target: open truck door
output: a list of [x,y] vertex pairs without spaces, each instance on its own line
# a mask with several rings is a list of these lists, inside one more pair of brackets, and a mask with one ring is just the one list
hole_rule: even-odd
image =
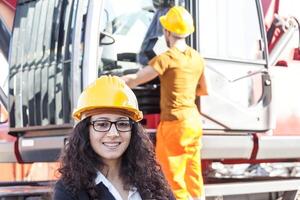
[[207,65],[206,72],[209,78],[210,86],[209,96],[201,98],[201,110],[204,118],[203,125],[204,129],[229,133],[240,132],[250,133],[251,132],[262,132],[273,128],[272,119],[272,100],[271,81],[268,69],[268,55],[266,35],[264,28],[262,8],[259,0],[255,1],[247,0],[242,2],[238,2],[229,0],[221,1],[210,1],[200,0],[195,8],[198,9],[199,17],[196,26],[197,30],[193,36],[198,49],[205,59]]

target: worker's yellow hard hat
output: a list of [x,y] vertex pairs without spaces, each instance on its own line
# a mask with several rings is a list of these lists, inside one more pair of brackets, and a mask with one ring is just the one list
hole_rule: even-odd
[[79,97],[77,105],[73,113],[73,118],[77,120],[81,120],[94,114],[103,112],[122,113],[130,118],[135,121],[139,121],[143,118],[143,114],[139,109],[137,100],[135,95],[122,79],[116,76],[102,76],[97,79],[84,90]]
[[164,29],[165,28],[167,30],[180,36],[187,36],[192,33],[194,32],[194,30],[193,19],[191,15],[184,7],[180,6],[173,6],[166,14],[166,15],[160,17],[160,21]]

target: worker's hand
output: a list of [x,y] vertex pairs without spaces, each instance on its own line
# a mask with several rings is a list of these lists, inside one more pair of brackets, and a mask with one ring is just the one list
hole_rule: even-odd
[[125,75],[120,77],[123,81],[124,80],[125,83],[127,83],[129,78],[127,77],[129,76]]
[[158,72],[155,71],[153,67],[147,66],[141,69],[135,74],[128,74],[121,77],[126,83],[130,88],[133,88],[139,85],[149,81],[153,79],[158,76]]
[[135,85],[132,84],[133,80],[137,79],[136,78],[136,74],[128,74],[121,77],[121,79],[123,79],[127,85],[131,88],[135,86]]

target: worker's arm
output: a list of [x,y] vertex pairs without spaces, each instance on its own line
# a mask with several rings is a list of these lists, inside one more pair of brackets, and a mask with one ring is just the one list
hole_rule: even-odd
[[200,113],[201,113],[201,100],[200,96],[204,96],[209,94],[210,85],[205,74],[206,73],[203,73],[200,78],[198,82],[198,84],[196,90],[196,98],[195,102]]
[[121,77],[126,83],[130,88],[133,88],[139,85],[147,82],[155,78],[159,75],[157,71],[152,67],[150,66],[146,66],[140,70],[135,74],[131,74],[125,75]]
[[198,83],[196,91],[196,95],[199,96],[203,96],[208,95],[209,87],[210,87],[207,81],[207,79],[205,75],[205,73],[203,73],[200,78],[198,82]]

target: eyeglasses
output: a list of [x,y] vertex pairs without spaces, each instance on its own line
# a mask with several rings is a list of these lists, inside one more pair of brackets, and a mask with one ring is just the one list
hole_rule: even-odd
[[90,122],[90,125],[92,125],[94,130],[98,132],[106,132],[110,130],[113,123],[115,125],[116,129],[120,132],[124,132],[131,131],[132,126],[133,122],[130,120],[119,120],[114,122],[107,120],[97,120]]

